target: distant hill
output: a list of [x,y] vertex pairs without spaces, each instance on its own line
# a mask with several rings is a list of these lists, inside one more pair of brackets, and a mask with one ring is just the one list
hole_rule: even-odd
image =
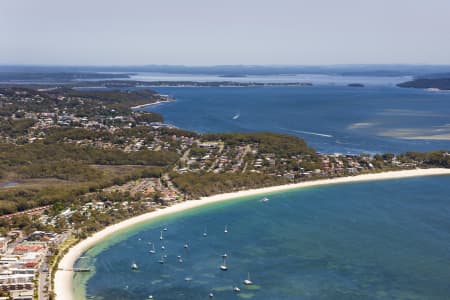
[[450,90],[450,78],[420,78],[410,81],[398,84],[396,85],[400,87],[411,88],[418,88],[422,89],[433,88],[443,90]]

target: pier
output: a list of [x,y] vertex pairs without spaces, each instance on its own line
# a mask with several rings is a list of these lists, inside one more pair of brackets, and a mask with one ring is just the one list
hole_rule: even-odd
[[63,271],[80,272],[89,272],[92,270],[89,268],[58,268],[59,271]]

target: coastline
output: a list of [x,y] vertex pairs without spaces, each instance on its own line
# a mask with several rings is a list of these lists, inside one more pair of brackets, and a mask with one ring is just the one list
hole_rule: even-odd
[[131,107],[132,110],[134,110],[147,107],[156,105],[164,103],[174,102],[176,100],[168,100],[166,101],[158,101],[150,103],[148,103],[144,104]]
[[357,182],[406,178],[423,176],[444,175],[450,175],[450,169],[438,168],[432,168],[430,169],[420,169],[396,171],[359,175],[348,177],[342,177],[330,179],[324,179],[284,185],[247,190],[216,195],[202,198],[199,200],[190,200],[162,209],[140,215],[107,227],[75,245],[66,253],[58,264],[58,270],[55,274],[55,283],[54,290],[57,300],[74,300],[73,285],[73,271],[61,271],[60,269],[68,269],[72,268],[76,261],[83,253],[96,244],[117,232],[137,224],[146,222],[159,217],[179,212],[210,204],[243,197],[250,196],[265,195],[265,194],[316,186]]

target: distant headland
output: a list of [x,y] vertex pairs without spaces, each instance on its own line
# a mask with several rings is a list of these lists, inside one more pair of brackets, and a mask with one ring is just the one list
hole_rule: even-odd
[[448,78],[420,78],[410,81],[398,84],[397,85],[397,86],[407,88],[429,89],[438,90],[450,90],[450,77]]

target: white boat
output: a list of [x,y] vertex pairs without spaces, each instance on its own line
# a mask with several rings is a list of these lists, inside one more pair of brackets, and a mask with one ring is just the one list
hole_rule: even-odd
[[240,112],[236,113],[232,118],[234,120],[238,119],[240,116]]
[[163,250],[165,250],[166,249],[164,245],[162,245],[161,248]]
[[225,225],[224,233],[228,233],[227,225]]
[[225,253],[221,256],[224,258],[228,257],[227,256],[227,253]]
[[160,264],[164,264],[165,260],[164,262],[164,256],[161,256],[161,259],[159,261]]
[[220,266],[220,270],[225,271],[229,270],[228,269],[226,265],[226,257],[223,257],[223,264]]
[[149,294],[148,299],[153,299],[153,297],[154,296],[150,295]]
[[184,248],[186,249],[190,247],[189,246],[186,242],[186,244],[184,244]]
[[269,201],[269,198],[265,197],[264,196],[261,200],[260,198],[260,202],[264,203]]
[[250,278],[250,273],[248,273],[248,275],[247,279],[246,279],[242,282],[246,285],[252,285],[253,283]]
[[214,297],[214,295],[211,291],[211,293],[209,293],[209,297],[212,298]]
[[165,239],[163,237],[163,231],[161,231],[160,234],[160,240],[161,240]]
[[168,227],[166,225],[163,229],[163,231],[168,231]]
[[185,277],[185,279],[184,280],[188,282],[192,281],[192,277]]
[[138,270],[138,267],[136,263],[134,263],[131,265],[131,269],[134,270]]
[[148,251],[150,252],[148,253],[155,254],[156,253],[155,249],[154,244],[152,244],[152,249]]
[[203,237],[207,237],[207,232],[205,227],[203,234]]
[[233,289],[234,292],[240,292],[241,291],[239,287],[235,286]]

